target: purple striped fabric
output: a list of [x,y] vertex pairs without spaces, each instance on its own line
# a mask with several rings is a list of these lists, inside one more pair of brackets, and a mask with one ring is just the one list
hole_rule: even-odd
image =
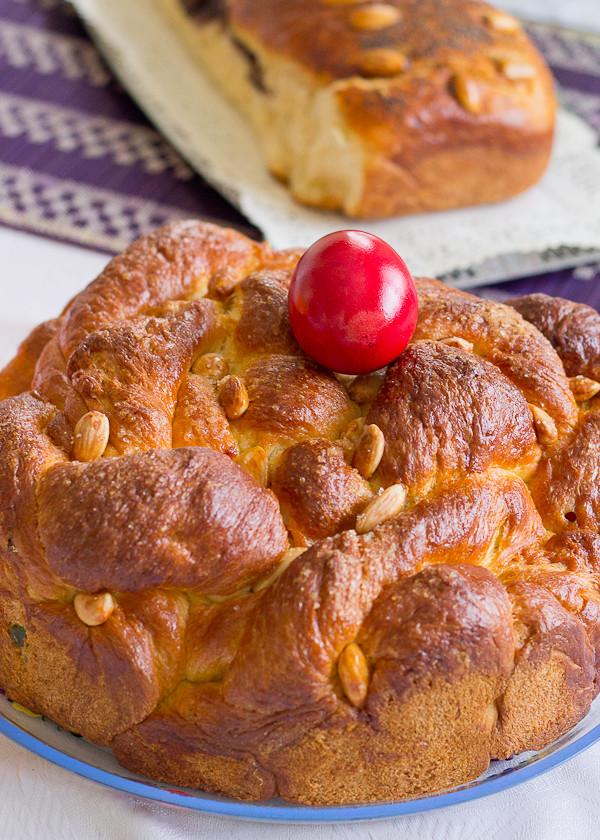
[[[155,130],[112,75],[66,0],[0,0],[0,224],[112,252],[122,250],[130,241],[167,221],[192,215],[233,226],[254,237],[260,233],[202,179]],[[594,37],[532,25],[531,33],[554,71],[564,103],[600,133],[600,40]],[[544,275],[480,289],[481,294],[501,299],[533,288],[600,306],[600,266]]]
[[592,306],[600,312],[600,264],[584,266],[573,270],[565,270],[539,275],[533,278],[524,278],[491,286],[481,287],[472,291],[485,297],[501,301],[518,296],[537,292],[565,298]]
[[116,253],[136,237],[165,222],[194,215],[232,226],[257,237],[258,231],[184,162],[177,152],[156,131],[114,78],[85,32],[71,6],[62,0],[0,0],[0,223]]

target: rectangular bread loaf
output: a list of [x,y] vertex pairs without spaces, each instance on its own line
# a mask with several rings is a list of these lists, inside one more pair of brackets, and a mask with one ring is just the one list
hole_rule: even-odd
[[351,217],[376,218],[498,201],[517,194],[538,181],[547,166],[552,142],[555,107],[553,81],[547,66],[516,19],[477,0],[389,0],[386,4],[356,0],[155,0],[209,74],[254,125],[271,172],[287,183],[296,200],[316,207],[339,209]]

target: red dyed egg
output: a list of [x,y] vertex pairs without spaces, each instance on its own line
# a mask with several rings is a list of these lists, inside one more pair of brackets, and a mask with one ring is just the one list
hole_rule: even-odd
[[308,248],[298,263],[289,289],[288,306],[291,325],[298,342],[308,355],[324,366],[339,373],[362,374],[376,370],[390,363],[400,355],[409,343],[415,329],[418,311],[417,296],[413,280],[405,264],[395,250],[377,236],[362,231],[346,230],[326,235]]

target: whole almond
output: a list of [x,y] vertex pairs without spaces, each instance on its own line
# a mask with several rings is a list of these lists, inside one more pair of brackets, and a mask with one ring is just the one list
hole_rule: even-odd
[[558,431],[555,423],[552,417],[543,409],[533,404],[528,404],[533,414],[533,422],[538,440],[542,445],[550,445],[558,438]]
[[340,656],[337,663],[338,673],[344,692],[352,704],[359,708],[363,706],[367,697],[369,681],[369,670],[366,658],[361,648],[354,642],[345,647]]
[[365,417],[360,417],[351,421],[345,426],[340,435],[340,439],[345,440],[356,441],[360,435],[365,425]]
[[90,411],[81,417],[75,427],[74,433],[73,454],[74,458],[79,461],[87,462],[99,459],[104,453],[108,443],[110,431],[110,424],[106,415],[98,411]]
[[115,608],[115,603],[112,596],[108,591],[103,593],[93,594],[79,593],[75,596],[74,603],[74,608],[77,615],[82,622],[89,626],[98,626],[108,620]]
[[453,336],[446,338],[442,339],[437,343],[453,347],[464,350],[466,352],[472,352],[474,348],[474,344],[458,336]]
[[237,460],[238,465],[242,467],[260,486],[267,487],[269,475],[269,468],[268,459],[265,450],[259,446],[255,446],[240,455]]
[[536,70],[534,66],[530,64],[508,60],[501,60],[499,63],[499,67],[504,76],[511,81],[523,81],[531,79],[536,75]]
[[219,380],[228,374],[229,370],[229,365],[226,359],[220,355],[215,353],[206,353],[195,360],[191,371],[196,374],[202,375]]
[[498,708],[495,702],[493,702],[487,706],[483,714],[480,726],[481,726],[482,731],[489,735],[495,727],[499,717]]
[[590,378],[579,375],[569,378],[569,385],[574,397],[577,402],[584,402],[594,397],[600,390],[600,383]]
[[359,65],[362,75],[371,78],[396,76],[404,71],[407,67],[409,63],[407,56],[400,51],[389,48],[382,47],[367,50],[359,57]]
[[356,444],[352,461],[352,465],[360,473],[363,478],[368,479],[372,476],[378,467],[384,452],[385,444],[384,434],[378,426],[374,424],[370,424],[365,427]]
[[357,518],[355,529],[357,533],[362,534],[369,532],[382,523],[390,519],[400,513],[403,509],[406,497],[406,490],[404,486],[400,484],[396,484],[389,487],[380,494],[370,501],[365,509]]
[[293,561],[297,557],[305,551],[305,547],[295,547],[287,550],[282,557],[279,564],[273,572],[266,578],[253,585],[252,590],[254,592],[260,591],[268,587],[278,579]]
[[463,73],[453,76],[451,83],[453,93],[456,99],[463,108],[470,113],[475,114],[479,114],[482,109],[482,98],[479,84],[472,78]]
[[223,408],[228,419],[233,420],[237,419],[243,415],[247,409],[249,404],[248,392],[244,383],[238,376],[227,376],[219,383],[219,400]]
[[516,18],[509,14],[498,10],[491,9],[484,12],[484,19],[491,27],[497,31],[505,33],[517,33],[521,28],[520,24]]
[[348,394],[352,400],[361,405],[367,404],[374,401],[381,386],[384,380],[385,374],[383,371],[369,374],[357,376],[348,387]]
[[350,13],[349,20],[352,27],[359,30],[373,31],[386,28],[398,22],[401,17],[401,13],[396,7],[382,3],[375,3],[370,5],[359,8]]

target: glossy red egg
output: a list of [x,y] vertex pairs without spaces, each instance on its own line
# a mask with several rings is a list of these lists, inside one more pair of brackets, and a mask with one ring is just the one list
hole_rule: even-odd
[[293,332],[304,351],[323,366],[340,373],[359,374],[371,372],[387,365],[399,356],[409,343],[416,325],[418,310],[416,289],[412,278],[404,262],[392,247],[374,234],[353,230],[345,230],[328,234],[309,247],[299,261],[291,282],[288,299],[289,316]]

